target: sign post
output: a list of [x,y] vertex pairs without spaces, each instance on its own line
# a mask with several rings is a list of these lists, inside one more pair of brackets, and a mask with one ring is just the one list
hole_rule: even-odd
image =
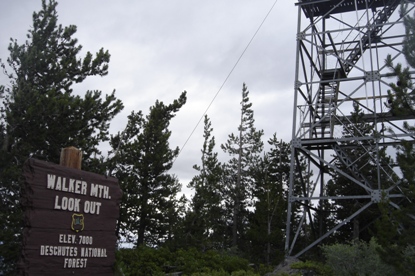
[[[115,232],[117,219],[119,215],[119,205],[122,193],[119,187],[117,179],[79,170],[81,161],[71,158],[61,158],[61,165],[63,160],[70,160],[71,167],[66,167],[30,158],[26,163],[24,169],[25,186],[22,195],[22,203],[25,209],[25,225],[23,236],[22,271],[24,275],[114,275],[113,266],[115,262],[116,238]],[[70,155],[77,152],[72,149],[68,151]]]
[[74,147],[68,147],[66,148],[61,149],[60,164],[62,166],[78,169],[81,169],[82,157],[82,152],[76,148]]

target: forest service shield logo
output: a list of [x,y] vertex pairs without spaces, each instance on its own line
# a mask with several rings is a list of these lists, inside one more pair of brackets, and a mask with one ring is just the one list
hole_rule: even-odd
[[76,232],[78,232],[83,231],[84,227],[84,215],[82,214],[74,214],[76,213],[72,214],[72,218],[71,229]]

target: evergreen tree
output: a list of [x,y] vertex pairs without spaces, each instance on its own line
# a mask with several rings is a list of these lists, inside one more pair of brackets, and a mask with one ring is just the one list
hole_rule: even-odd
[[[388,101],[386,105],[390,110],[391,113],[395,116],[401,117],[406,119],[409,116],[415,116],[415,91],[411,80],[411,76],[409,67],[404,67],[399,63],[395,65],[392,60],[392,56],[388,55],[385,62],[387,67],[397,76],[397,83],[389,83],[391,90],[388,90]],[[403,125],[407,128],[407,124]]]
[[249,212],[248,207],[253,205],[252,198],[252,194],[254,186],[253,169],[259,162],[260,154],[263,149],[263,143],[261,139],[263,135],[263,130],[257,130],[254,126],[254,113],[252,109],[252,104],[249,100],[249,92],[247,87],[244,82],[242,89],[241,114],[237,135],[232,133],[228,137],[226,144],[222,144],[220,147],[232,157],[225,166],[225,173],[228,196],[227,197],[226,207],[231,212],[229,219],[232,225],[232,246],[242,249],[244,243],[248,214]]
[[415,183],[414,172],[415,150],[411,142],[403,142],[397,155],[397,160],[403,174],[403,178],[400,186],[400,190],[405,195],[404,199],[394,203],[399,205],[399,209],[394,208],[389,204],[392,199],[386,199],[380,203],[381,217],[376,223],[377,239],[382,246],[380,253],[383,260],[387,263],[392,265],[404,275],[414,275],[415,267],[415,208],[414,204],[415,196]]
[[[388,164],[392,163],[391,159],[386,153],[386,148],[380,148],[375,145],[369,140],[361,140],[357,139],[346,142],[341,145],[345,154],[353,164],[349,166],[345,164],[340,159],[336,161],[336,166],[342,170],[354,174],[357,170],[360,176],[356,176],[359,180],[374,189],[378,187],[378,181],[381,180],[381,190],[391,186],[388,176],[393,173],[386,167],[378,172],[377,161],[381,164]],[[376,230],[373,223],[380,215],[379,209],[376,204],[372,204],[363,212],[356,216],[351,223],[347,223],[336,231],[336,236],[339,242],[348,242],[355,239],[363,240],[369,242],[372,236],[376,235]],[[350,123],[344,125],[343,132],[344,137],[354,137],[377,136],[372,124],[367,123],[363,119],[364,113],[358,104],[354,104],[354,109],[351,113]],[[363,187],[352,182],[344,176],[340,174],[334,174],[332,180],[327,187],[327,194],[334,196],[355,196],[368,194]],[[357,211],[368,203],[368,199],[363,199],[356,198],[352,199],[344,199],[336,201],[335,210],[335,218],[339,221],[343,221],[352,214]],[[365,179],[359,179],[362,175]],[[378,178],[379,173],[380,179]]]
[[139,185],[135,185],[136,178],[134,164],[139,161],[140,153],[141,150],[138,141],[138,136],[142,135],[144,122],[142,111],[136,112],[132,111],[128,118],[127,124],[123,132],[111,137],[110,143],[112,150],[107,160],[108,170],[108,174],[113,176],[118,179],[123,192],[122,199],[120,205],[120,215],[117,224],[117,234],[120,239],[122,235],[129,242],[133,241],[136,236],[136,233],[134,233],[132,223],[138,215],[137,210],[140,200],[140,192]]
[[[310,244],[310,232],[314,233],[314,229],[311,210],[307,205],[300,201],[294,201],[291,205],[291,213],[289,214],[291,226],[289,235],[296,238],[297,248],[288,248],[290,255],[294,254],[306,246]],[[293,191],[291,191],[293,195],[302,195],[308,193],[309,187],[314,187],[313,178],[313,172],[307,164],[308,160],[304,155],[295,156],[294,168],[291,168],[291,159],[286,163],[289,168],[290,174],[293,173],[293,185],[292,187]],[[286,180],[283,178],[284,185],[288,185],[284,190],[284,198],[288,206],[288,197],[291,188],[289,179]],[[291,157],[291,150],[295,150],[291,144],[287,145],[289,147],[287,156]],[[277,147],[281,148],[279,152],[284,153],[286,145],[284,143]],[[274,159],[279,161],[279,157],[275,156]],[[284,164],[281,168],[282,170],[286,169]],[[278,142],[272,139],[273,143]],[[286,226],[287,221],[286,219],[284,228]]]
[[200,173],[192,179],[188,186],[189,188],[193,188],[195,192],[190,203],[191,210],[187,214],[185,234],[188,236],[188,244],[205,250],[211,248],[223,248],[224,225],[225,225],[222,202],[222,166],[218,159],[218,153],[214,152],[215,142],[215,137],[211,133],[213,130],[211,123],[207,115],[205,115],[204,124],[204,141],[202,149],[201,165],[194,165],[193,168]]
[[0,112],[0,194],[1,209],[0,256],[3,260],[1,270],[13,274],[14,266],[21,250],[20,241],[22,214],[20,204],[20,192],[21,184],[19,180],[23,164],[27,158],[32,157],[59,164],[60,152],[63,147],[74,146],[82,150],[84,158],[83,170],[102,171],[99,158],[100,152],[98,146],[101,142],[108,140],[109,123],[123,108],[122,103],[115,98],[114,92],[102,99],[100,91],[87,91],[83,97],[73,95],[72,87],[74,83],[80,83],[89,76],[105,76],[108,72],[109,52],[102,49],[94,55],[88,51],[83,59],[78,56],[82,48],[73,36],[76,32],[76,26],[63,27],[58,25],[57,2],[42,0],[42,10],[33,14],[33,26],[28,33],[28,40],[23,44],[18,44],[17,40],[12,40],[9,46],[10,55],[5,64],[0,62],[10,81],[7,86],[0,86],[3,102]]
[[186,102],[186,92],[183,92],[172,104],[166,105],[162,102],[156,101],[155,105],[151,107],[148,115],[143,119],[141,112],[131,114],[125,131],[113,137],[111,143],[114,155],[111,159],[111,173],[117,177],[124,192],[124,196],[120,214],[119,233],[131,237],[136,240],[137,246],[144,245],[157,246],[173,238],[173,230],[178,221],[177,211],[181,202],[176,198],[181,186],[176,176],[168,173],[172,166],[175,158],[179,152],[179,148],[171,149],[169,143],[171,132],[168,128],[171,120]]
[[[415,116],[415,91],[409,66],[405,67],[400,63],[394,64],[391,55],[388,55],[385,61],[386,65],[397,78],[396,83],[389,83],[391,90],[388,90],[388,101],[386,105],[390,110],[393,115],[400,116],[410,115],[411,116]],[[403,42],[403,52],[407,62],[411,68],[415,68],[415,12],[413,17],[408,15],[408,6],[406,4],[401,6],[400,15],[404,17],[405,35]]]
[[255,200],[254,210],[250,217],[248,234],[251,246],[250,250],[252,261],[269,264],[278,264],[284,257],[284,239],[286,220],[286,205],[287,207],[286,193],[289,179],[290,167],[290,145],[277,139],[276,134],[267,141],[271,146],[270,151],[261,160],[255,171],[255,188],[253,193]]
[[408,14],[408,4],[406,4],[401,6],[400,15],[404,17],[405,35],[404,39],[403,40],[403,52],[406,60],[410,67],[415,68],[415,12],[413,16],[406,15]]
[[[336,205],[328,200],[320,200],[315,208],[315,212],[313,214],[313,225],[315,229],[316,238],[321,236],[336,226],[336,214],[337,210]],[[331,235],[322,241],[325,244],[331,244],[336,240],[335,235]],[[329,180],[326,187],[332,187],[335,185],[333,180]]]
[[[383,260],[393,265],[404,275],[414,275],[415,267],[415,180],[415,170],[414,166],[415,158],[415,149],[412,142],[403,140],[396,148],[397,150],[396,160],[403,176],[400,182],[399,189],[405,195],[404,199],[399,202],[394,202],[399,204],[399,209],[394,208],[389,204],[392,199],[386,199],[381,205],[382,216],[377,225],[379,242],[382,246],[381,255]],[[392,114],[403,119],[413,119],[415,115],[415,91],[409,66],[408,68],[399,63],[395,65],[390,55],[386,58],[386,66],[393,72],[397,79],[396,83],[390,83],[391,90],[388,91],[388,100],[387,107],[389,107]],[[403,43],[403,52],[407,62],[412,69],[415,68],[415,41],[414,37],[415,29],[415,14],[412,16],[405,16],[407,13],[407,6],[403,4],[400,15],[404,16],[404,23],[406,34]],[[415,126],[411,125],[408,121],[403,121],[403,129],[409,133],[415,131]]]

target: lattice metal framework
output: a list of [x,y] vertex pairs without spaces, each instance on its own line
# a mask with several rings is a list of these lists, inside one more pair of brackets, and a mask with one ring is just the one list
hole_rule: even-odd
[[[298,3],[298,20],[292,145],[291,168],[289,188],[286,239],[286,254],[298,257],[362,213],[370,206],[378,203],[383,195],[390,198],[393,206],[399,209],[399,200],[404,199],[400,189],[399,171],[391,164],[381,164],[377,153],[381,147],[389,147],[391,153],[395,144],[402,139],[414,141],[415,134],[406,132],[402,127],[403,121],[413,121],[413,116],[394,116],[386,106],[389,83],[397,81],[385,65],[385,58],[389,53],[394,61],[406,64],[401,51],[405,32],[400,11],[401,0],[303,0]],[[324,233],[319,232],[309,243],[298,248],[296,244],[299,237],[309,230],[312,218],[318,211],[317,206],[324,201],[336,202],[347,199],[367,200],[365,204],[342,221],[337,221],[333,228]],[[328,194],[328,185],[334,174],[340,174],[348,179],[352,185],[363,187],[364,193],[349,196]],[[350,117],[354,104],[358,104],[364,112],[364,120],[374,126],[376,135],[370,136],[353,135],[352,133],[359,133],[359,129],[348,131],[349,135],[345,135],[344,128],[352,128]],[[378,171],[377,176],[368,179],[362,174],[359,159],[363,156],[350,156],[344,148],[344,144],[358,148]],[[306,170],[314,173],[310,180],[302,179],[298,190],[294,182],[300,159],[305,159],[307,166]],[[413,12],[413,1],[405,1],[408,5],[408,13]],[[341,168],[335,164],[343,164]]]

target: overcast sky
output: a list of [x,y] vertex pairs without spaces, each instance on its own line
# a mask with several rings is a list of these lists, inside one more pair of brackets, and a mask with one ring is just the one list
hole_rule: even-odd
[[[133,110],[142,110],[145,115],[156,100],[169,104],[186,89],[188,101],[171,122],[172,136],[170,142],[171,147],[179,146],[182,150],[172,169],[184,186],[196,173],[192,166],[200,163],[200,151],[203,141],[203,120],[194,132],[187,144],[182,148],[206,110],[265,18],[269,15],[207,112],[211,120],[217,148],[222,162],[227,157],[220,148],[230,133],[236,133],[239,122],[242,83],[246,83],[250,92],[249,96],[253,106],[256,128],[265,130],[264,143],[276,132],[277,137],[287,142],[291,139],[295,53],[297,10],[293,1],[281,0],[222,0],[206,1],[184,0],[136,0],[87,0],[60,0],[58,7],[59,23],[65,26],[72,24],[77,26],[78,30],[75,36],[86,51],[94,53],[102,47],[109,50],[111,57],[109,74],[103,78],[95,77],[76,87],[74,92],[81,94],[88,90],[100,90],[105,94],[111,93],[115,88],[117,97],[123,101],[126,109],[112,122],[111,133],[122,131],[125,126],[128,114]],[[41,9],[41,0],[2,0],[0,4],[0,57],[4,62],[9,54],[7,48],[11,37],[17,39],[20,44],[25,42],[27,31],[32,27],[32,13]],[[5,77],[0,75],[0,84],[7,84]]]

